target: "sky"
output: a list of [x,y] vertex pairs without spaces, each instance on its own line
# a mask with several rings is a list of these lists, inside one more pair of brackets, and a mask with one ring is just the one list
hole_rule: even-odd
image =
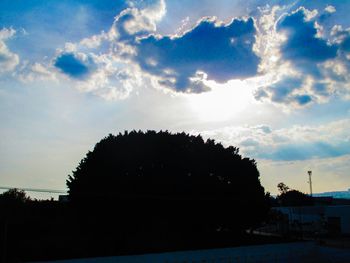
[[344,190],[350,188],[350,72],[350,1],[335,1],[199,0],[141,0],[137,1],[83,0],[31,0],[0,0],[0,185],[30,188],[66,189],[65,181],[88,151],[103,137],[128,130],[164,130],[201,135],[226,145],[239,147],[241,155],[256,159],[261,176],[260,180],[266,191],[277,194],[277,183],[283,182],[291,188],[309,193],[307,170],[313,170],[313,192]]

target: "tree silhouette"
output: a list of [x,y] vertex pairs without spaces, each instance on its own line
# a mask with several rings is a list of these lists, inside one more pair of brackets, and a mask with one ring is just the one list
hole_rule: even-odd
[[290,189],[289,187],[282,182],[278,184],[277,187],[281,195],[282,194],[283,194],[289,191]]
[[13,204],[17,203],[17,204],[26,202],[30,200],[30,199],[25,192],[25,191],[15,188],[11,188],[13,189],[10,189],[1,194],[0,195],[0,202]]
[[281,205],[284,206],[309,206],[313,205],[313,198],[297,190],[291,190],[278,196],[278,200]]
[[305,194],[297,190],[291,189],[286,185],[282,182],[277,185],[278,190],[280,191],[280,195],[277,196],[277,200],[280,205],[283,206],[308,206],[313,205],[313,201],[312,197]]
[[128,225],[140,225],[143,229],[155,224],[154,228],[181,229],[195,229],[199,231],[221,229],[241,230],[259,224],[266,214],[267,210],[267,204],[264,194],[264,190],[260,183],[255,160],[241,157],[237,148],[231,146],[226,148],[212,140],[204,141],[201,136],[193,136],[183,133],[172,134],[166,131],[157,132],[153,131],[141,132],[132,131],[115,136],[110,134],[95,145],[94,150],[90,151],[68,178],[67,183],[70,201],[81,206],[88,206],[90,212],[96,211],[100,214],[109,214],[117,212],[118,218]]

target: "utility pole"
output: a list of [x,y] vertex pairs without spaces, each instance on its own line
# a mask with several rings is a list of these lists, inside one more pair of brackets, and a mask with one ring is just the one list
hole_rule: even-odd
[[312,192],[312,181],[311,177],[312,175],[312,171],[310,170],[307,172],[309,176],[309,181],[308,181],[310,188],[310,195],[311,197],[313,193]]

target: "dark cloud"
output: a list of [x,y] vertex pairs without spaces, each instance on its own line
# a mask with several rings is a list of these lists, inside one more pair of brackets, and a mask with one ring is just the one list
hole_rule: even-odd
[[255,91],[254,96],[255,99],[259,101],[263,100],[264,98],[268,98],[269,96],[269,95],[265,90],[264,91],[265,87],[262,87]]
[[[207,78],[219,82],[225,82],[231,79],[252,77],[256,75],[260,58],[254,53],[253,48],[256,30],[253,19],[243,20],[235,19],[229,24],[219,24],[215,21],[211,19],[203,19],[196,27],[182,35],[173,37],[167,36],[160,37],[153,35],[140,39],[137,44],[137,56],[134,58],[144,71],[162,78],[164,83],[177,91],[186,92],[200,92],[206,89],[201,83],[202,76],[196,76],[196,72],[203,72],[207,74]],[[197,79],[195,86],[192,78]]]
[[299,94],[301,89],[302,89],[303,83],[302,79],[298,78],[290,77],[285,77],[279,81],[269,86],[258,89],[254,95],[255,99],[262,100],[266,98],[276,103],[282,103],[286,104],[295,103],[301,106],[308,104],[312,101],[312,97],[308,94],[304,94],[300,95],[301,94],[294,95],[295,91],[298,91]]
[[285,102],[293,91],[300,88],[302,81],[298,78],[294,78],[288,77],[272,85],[268,88],[271,93],[271,100],[275,102]]
[[344,52],[350,52],[350,32],[349,30],[345,30],[340,34],[342,34],[342,38],[339,46],[339,49]]
[[330,144],[325,142],[317,142],[298,144],[292,144],[284,145],[279,147],[275,150],[271,151],[267,149],[259,149],[258,156],[252,155],[256,158],[269,159],[280,161],[288,161],[305,160],[313,158],[325,158],[338,157],[350,153],[349,142],[344,142],[341,144]]
[[319,20],[321,24],[322,23],[328,22],[327,21],[333,14],[334,12],[335,14],[336,10],[334,6],[328,5],[319,16]]
[[255,147],[259,146],[259,142],[251,138],[248,138],[240,142],[240,145],[246,147],[254,146]]
[[350,52],[350,33],[344,40],[341,44],[341,49],[347,52]]
[[260,130],[264,133],[266,134],[270,134],[272,131],[270,127],[266,125],[259,125],[261,126],[257,126],[256,129]]
[[96,68],[96,66],[92,58],[88,57],[84,59],[76,54],[72,53],[62,53],[56,58],[54,62],[54,66],[60,70],[63,73],[69,76],[70,77],[77,79],[83,79],[89,76]]
[[294,99],[298,104],[302,106],[303,105],[305,105],[311,102],[312,100],[311,96],[309,95],[297,95],[293,97],[295,98]]
[[259,100],[260,99],[268,97],[274,102],[281,103],[286,102],[290,100],[290,96],[293,92],[295,90],[300,88],[302,84],[302,82],[300,78],[287,77],[267,87],[264,87],[257,91],[256,95],[255,93],[255,98]]
[[306,10],[303,8],[299,8],[298,10],[290,14],[284,16],[277,22],[277,31],[285,31],[287,34],[287,40],[281,45],[281,51],[283,58],[292,62],[298,66],[302,66],[311,63],[323,62],[329,59],[335,58],[337,54],[337,47],[326,42],[326,40],[317,36],[317,30],[315,26],[315,21],[313,20],[308,21],[306,15]]
[[[350,28],[344,29],[343,30],[342,26],[337,25],[332,28],[331,35],[333,37],[332,41],[337,44],[338,48],[338,62],[341,62],[346,68],[349,73],[350,69]],[[328,71],[329,77],[336,81],[349,83],[349,80],[348,75],[350,74],[344,74],[344,72],[339,73],[335,75]]]
[[328,96],[329,94],[328,87],[327,89],[327,84],[323,83],[318,83],[320,82],[316,83],[312,86],[312,90],[317,94],[323,96]]
[[319,21],[322,23],[325,23],[331,16],[332,14],[328,12],[326,12],[322,13],[319,17]]
[[[285,33],[286,39],[281,44],[279,48],[282,64],[286,61],[290,63],[292,71],[299,77],[290,77],[285,72],[279,81],[271,85],[258,89],[255,94],[256,100],[269,100],[276,103],[304,106],[314,101],[322,101],[321,97],[327,98],[331,95],[330,91],[335,82],[344,83],[348,80],[344,71],[340,72],[338,68],[345,68],[350,69],[350,60],[346,57],[350,49],[350,30],[343,30],[341,26],[335,26],[332,31],[324,34],[329,36],[330,40],[320,37],[319,29],[315,20],[320,20],[322,16],[308,10],[303,7],[301,7],[296,10],[279,18],[276,24],[276,30],[278,34]],[[334,7],[328,6],[323,13],[329,15],[335,11]]]

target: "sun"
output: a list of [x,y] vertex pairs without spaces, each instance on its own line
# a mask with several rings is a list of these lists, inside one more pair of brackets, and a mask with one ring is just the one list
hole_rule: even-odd
[[248,86],[244,81],[237,80],[233,80],[223,84],[219,84],[213,81],[206,81],[206,84],[213,90],[199,94],[188,95],[188,102],[190,107],[198,118],[203,121],[216,122],[225,121],[235,117],[243,111],[247,109],[248,105],[252,103],[253,99],[253,88]]

